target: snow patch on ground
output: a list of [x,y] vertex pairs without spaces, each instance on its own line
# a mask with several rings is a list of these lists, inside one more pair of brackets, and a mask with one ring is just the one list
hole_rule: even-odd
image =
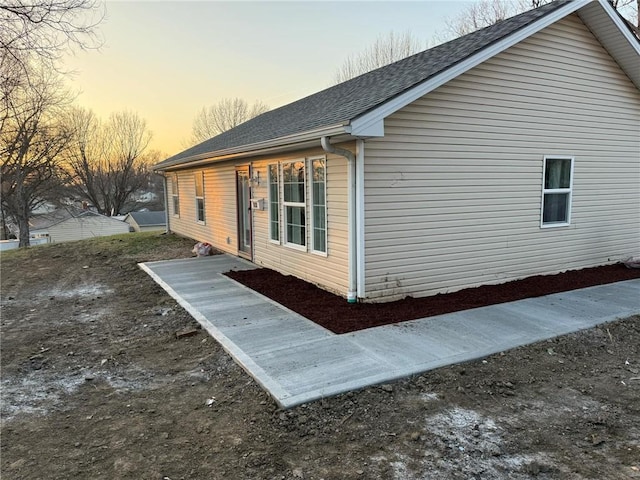
[[64,287],[56,287],[42,292],[40,296],[45,297],[62,298],[66,299],[75,298],[102,297],[113,293],[113,290],[103,285],[95,283],[96,284],[84,284],[74,288]]
[[104,381],[117,392],[124,392],[148,389],[160,386],[161,382],[154,381],[154,374],[137,367],[129,366],[126,370],[126,376],[106,369],[86,369],[76,370],[60,376],[60,372],[48,372],[44,370],[33,371],[25,376],[2,379],[0,386],[2,393],[2,401],[0,405],[0,414],[3,424],[21,414],[33,414],[44,415],[59,406],[63,401],[63,397],[74,393],[82,384]]
[[112,310],[107,306],[102,308],[98,308],[88,311],[81,311],[68,318],[69,321],[73,322],[90,323],[94,323],[110,314]]
[[74,375],[55,378],[40,371],[35,371],[21,378],[14,378],[3,379],[0,384],[2,391],[2,400],[0,408],[0,413],[3,422],[10,420],[18,414],[46,414],[52,406],[58,404],[63,395],[72,393],[84,382],[84,378]]
[[439,399],[438,395],[435,393],[422,393],[420,396],[422,400],[428,402],[435,401]]
[[417,479],[417,477],[413,476],[409,470],[407,466],[407,456],[398,454],[396,461],[390,463],[393,473],[394,477],[392,478],[399,480],[410,480]]
[[394,461],[389,462],[394,474],[394,480],[444,480],[452,478],[485,479],[498,479],[507,478],[521,480],[531,478],[530,466],[545,465],[553,465],[553,461],[542,453],[536,454],[511,455],[507,453],[502,439],[504,431],[494,420],[475,411],[454,406],[436,414],[427,416],[424,422],[424,434],[420,439],[420,448],[424,449],[423,459],[417,468],[415,464],[409,465],[402,455],[397,454]]

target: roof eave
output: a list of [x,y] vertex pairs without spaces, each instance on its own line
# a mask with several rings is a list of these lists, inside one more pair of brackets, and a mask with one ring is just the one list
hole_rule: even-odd
[[[626,22],[614,8],[605,0],[598,0],[589,4],[578,12],[581,19],[599,41],[625,72],[631,81],[640,89],[640,41],[630,30]],[[604,12],[610,22],[599,21],[599,16]]]
[[349,121],[339,124],[290,135],[252,144],[213,151],[187,157],[176,160],[175,162],[161,163],[154,166],[154,171],[160,172],[222,161],[285,151],[307,145],[311,146],[319,142],[319,139],[324,136],[341,136],[349,133]]
[[[355,137],[366,136],[367,132],[374,130],[383,130],[384,119],[395,112],[485,61],[569,15],[584,9],[586,14],[589,7],[595,7],[599,5],[617,28],[616,32],[625,38],[626,57],[626,64],[622,64],[620,59],[616,58],[636,85],[640,87],[640,59],[637,55],[639,50],[638,43],[628,29],[623,26],[622,22],[611,5],[605,0],[575,0],[520,29],[453,66],[413,87],[401,94],[391,99],[357,118],[352,120],[350,132]],[[592,31],[597,28],[604,28],[589,25],[589,20],[584,18],[587,14],[580,16]]]

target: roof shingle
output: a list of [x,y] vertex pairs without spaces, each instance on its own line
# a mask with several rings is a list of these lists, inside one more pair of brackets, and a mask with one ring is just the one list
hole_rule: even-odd
[[567,4],[572,0],[558,0],[502,21],[493,25],[359,76],[258,116],[232,129],[173,156],[155,166],[160,169],[188,162],[191,158],[205,154],[276,139],[320,128],[347,123],[401,94],[405,91],[452,67],[496,42]]
[[151,226],[166,225],[166,211],[149,211],[147,212],[130,212],[129,214],[135,221],[139,226]]

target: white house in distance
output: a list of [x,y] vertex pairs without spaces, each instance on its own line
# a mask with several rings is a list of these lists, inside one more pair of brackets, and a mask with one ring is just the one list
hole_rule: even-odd
[[81,209],[73,207],[64,207],[49,213],[34,215],[30,218],[30,236],[36,239],[47,238],[49,243],[79,240],[90,238],[120,234],[129,232],[129,225],[122,221],[102,215],[87,209]]
[[269,268],[307,280],[353,301],[388,301],[408,296],[418,297],[568,270],[613,263],[640,253],[640,43],[607,0],[558,0],[266,113],[159,163],[155,169],[166,177],[169,229]]
[[124,221],[130,225],[135,232],[154,231],[164,231],[166,228],[166,211],[149,211],[147,212],[131,212],[124,217]]

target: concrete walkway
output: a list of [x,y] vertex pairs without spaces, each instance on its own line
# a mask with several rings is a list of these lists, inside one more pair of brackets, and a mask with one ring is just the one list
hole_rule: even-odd
[[256,268],[253,264],[228,255],[145,263],[139,265],[193,316],[251,376],[265,388],[284,409],[317,399],[415,374],[446,365],[481,358],[491,354],[640,313],[640,280],[633,280],[507,303],[369,329],[342,335],[335,334],[221,274],[232,269],[242,270]]

